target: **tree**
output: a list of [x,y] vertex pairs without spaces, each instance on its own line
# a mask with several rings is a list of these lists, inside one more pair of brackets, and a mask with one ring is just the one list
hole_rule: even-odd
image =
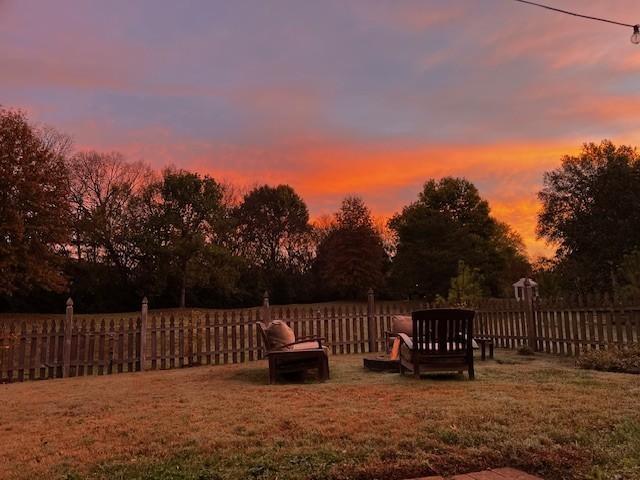
[[464,305],[472,304],[483,297],[482,278],[476,269],[472,269],[462,261],[459,261],[457,275],[450,280],[450,287],[448,295],[448,300],[449,304]]
[[531,275],[532,268],[528,258],[522,237],[507,224],[496,220],[494,231],[488,241],[491,255],[487,257],[487,267],[484,268],[487,279],[483,276],[485,284],[494,295],[505,297],[510,297],[513,292],[513,281]]
[[561,296],[564,290],[563,286],[564,282],[562,269],[554,258],[542,257],[535,260],[532,266],[532,274],[538,284],[538,292],[541,297],[550,298]]
[[11,295],[20,290],[36,288],[55,291],[63,290],[67,283],[62,272],[60,251],[69,239],[69,206],[67,198],[68,177],[63,154],[66,150],[51,132],[47,134],[29,124],[24,114],[18,111],[0,109],[0,294]]
[[198,268],[199,264],[191,261],[204,254],[207,247],[217,241],[223,224],[226,220],[226,214],[223,203],[223,188],[212,178],[181,170],[166,169],[161,180],[153,183],[146,188],[143,195],[143,201],[146,209],[145,222],[139,241],[141,245],[145,245],[144,266],[147,278],[153,275],[161,277],[173,274],[177,276],[180,287],[179,307],[184,308],[186,304],[186,291],[191,276],[197,276],[193,270]]
[[449,279],[457,275],[458,261],[463,261],[472,268],[480,270],[483,280],[483,288],[492,295],[504,294],[506,285],[513,281],[513,271],[528,268],[521,241],[509,228],[495,220],[490,214],[488,202],[480,197],[478,190],[471,182],[460,178],[446,177],[438,181],[432,180],[427,181],[417,201],[406,207],[389,221],[389,227],[395,232],[397,239],[396,254],[392,261],[391,280],[398,293],[431,297],[448,295]]
[[380,233],[375,227],[369,210],[360,197],[348,197],[343,200],[340,210],[335,215],[335,221],[318,245],[314,268],[318,289],[323,296],[330,298],[347,298],[352,299],[365,296],[369,288],[380,288],[384,284],[386,267],[388,260]]
[[640,299],[640,249],[632,251],[634,252],[625,255],[619,269],[619,281],[614,292],[618,298],[637,300]]
[[311,228],[309,224],[309,214],[306,204],[289,185],[281,185],[274,187],[265,185],[255,188],[246,194],[234,214],[237,231],[237,252],[246,258],[254,267],[258,268],[263,278],[263,287],[270,290],[273,298],[284,300],[291,295],[294,277],[303,273],[308,269],[312,253],[311,246]]
[[565,267],[567,288],[583,292],[606,289],[610,292],[616,289],[616,272],[624,256],[640,246],[640,156],[634,148],[625,145],[617,146],[605,139],[599,144],[592,143],[584,144],[581,152],[576,156],[564,156],[560,167],[545,174],[543,188],[538,194],[543,206],[538,219],[538,235],[557,246],[557,261]]
[[120,153],[99,153],[92,150],[75,154],[68,162],[70,177],[70,196],[74,222],[74,253],[79,260],[84,259],[93,263],[102,262],[115,267],[124,281],[128,280],[139,259],[140,254],[133,235],[137,228],[141,213],[139,212],[141,192],[153,181],[153,174],[148,166],[140,162],[127,162]]

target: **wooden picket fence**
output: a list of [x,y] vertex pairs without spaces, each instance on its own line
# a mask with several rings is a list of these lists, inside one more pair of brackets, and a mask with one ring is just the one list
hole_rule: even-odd
[[145,301],[140,312],[104,315],[74,315],[72,302],[68,304],[66,315],[56,315],[21,318],[8,316],[0,317],[0,383],[94,375],[101,375],[149,370],[180,368],[201,365],[215,365],[246,362],[262,358],[262,344],[256,325],[256,321],[284,320],[292,327],[297,336],[321,336],[333,354],[360,353],[380,350],[384,341],[384,333],[393,314],[408,314],[423,304],[414,302],[373,302],[372,296],[367,303],[268,306],[268,299],[262,307],[222,310],[184,309],[149,311]]
[[[371,293],[366,303],[336,303],[305,305],[270,306],[267,298],[261,307],[226,310],[182,309],[149,311],[145,300],[139,312],[103,315],[74,315],[72,302],[68,303],[66,315],[24,316],[0,315],[0,383],[79,376],[100,375],[151,370],[247,362],[262,359],[262,345],[256,326],[256,321],[285,320],[298,336],[321,336],[333,354],[343,354],[377,352],[384,349],[384,332],[390,329],[391,316],[433,306],[422,302],[376,302]],[[538,351],[563,355],[577,356],[586,349],[606,349],[612,346],[626,346],[640,342],[640,302],[623,303],[597,297],[585,300],[488,300],[476,305],[475,335],[493,339],[497,347],[512,348],[528,345]]]
[[624,347],[640,343],[640,300],[624,301],[614,301],[606,296],[590,296],[560,299],[535,299],[531,303],[515,300],[491,300],[480,303],[477,307],[475,330],[477,335],[492,338],[497,346],[504,348],[518,348],[527,344],[537,351],[548,353],[572,356],[578,356],[585,350],[608,349],[614,346]]

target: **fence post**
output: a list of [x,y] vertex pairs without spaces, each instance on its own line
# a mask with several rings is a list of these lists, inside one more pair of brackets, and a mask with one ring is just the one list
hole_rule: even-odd
[[267,325],[270,323],[271,319],[270,305],[269,300],[269,296],[268,291],[265,291],[263,296],[262,313],[262,321]]
[[374,292],[372,288],[368,289],[367,314],[368,336],[369,352],[374,352],[378,351],[377,344],[377,335],[375,319],[374,312],[375,300],[374,296]]
[[146,295],[142,300],[141,313],[140,340],[140,352],[139,350],[140,362],[139,371],[143,372],[145,369],[146,356],[147,333],[148,302]]
[[529,279],[525,277],[524,286],[524,292],[525,314],[528,336],[528,346],[534,351],[538,351],[535,319],[533,305],[532,287]]
[[63,365],[62,374],[63,378],[69,377],[70,371],[71,346],[72,334],[73,312],[73,302],[71,298],[68,298],[66,305],[66,312],[64,326],[63,351]]

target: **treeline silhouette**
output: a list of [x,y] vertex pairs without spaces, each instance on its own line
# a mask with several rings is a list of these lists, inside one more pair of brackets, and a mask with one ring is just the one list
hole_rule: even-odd
[[[198,306],[223,307],[256,305],[267,289],[274,304],[364,298],[369,287],[375,289],[378,298],[447,298],[460,302],[480,296],[511,296],[511,283],[532,270],[520,237],[507,225],[491,217],[489,205],[470,181],[460,178],[428,179],[416,200],[396,214],[385,224],[377,223],[361,198],[347,195],[336,214],[311,221],[305,202],[290,185],[259,185],[247,191],[205,175],[171,167],[157,173],[141,162],[128,162],[120,153],[74,152],[69,137],[50,128],[33,126],[22,111],[0,108],[0,306],[1,310],[60,311],[66,297],[73,296],[78,312],[109,311],[138,308],[141,297],[146,295],[154,307]],[[544,289],[554,293],[575,288],[629,288],[629,278],[617,273],[623,264],[628,271],[640,229],[640,220],[638,205],[638,156],[632,148],[589,144],[580,158],[566,157],[561,168],[545,175],[539,232],[560,246],[557,257],[533,265]],[[616,178],[624,183],[626,208],[618,208],[615,185],[608,190],[606,202],[596,198],[574,205],[587,175],[598,176],[593,170],[614,169],[597,194]],[[589,262],[596,256],[609,267],[595,271]],[[603,220],[607,208],[615,209],[616,220]],[[568,219],[571,214],[587,224],[578,227]],[[598,228],[608,229],[606,238],[598,238]],[[583,213],[589,205],[595,209],[591,217]]]

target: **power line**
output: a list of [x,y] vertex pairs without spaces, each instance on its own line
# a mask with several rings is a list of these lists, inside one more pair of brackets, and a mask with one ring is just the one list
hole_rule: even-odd
[[553,11],[587,19],[599,21],[622,26],[633,28],[635,29],[638,25],[624,23],[602,18],[580,14],[578,13],[565,10],[542,4],[527,0],[512,0],[514,1],[535,6],[539,7]]

